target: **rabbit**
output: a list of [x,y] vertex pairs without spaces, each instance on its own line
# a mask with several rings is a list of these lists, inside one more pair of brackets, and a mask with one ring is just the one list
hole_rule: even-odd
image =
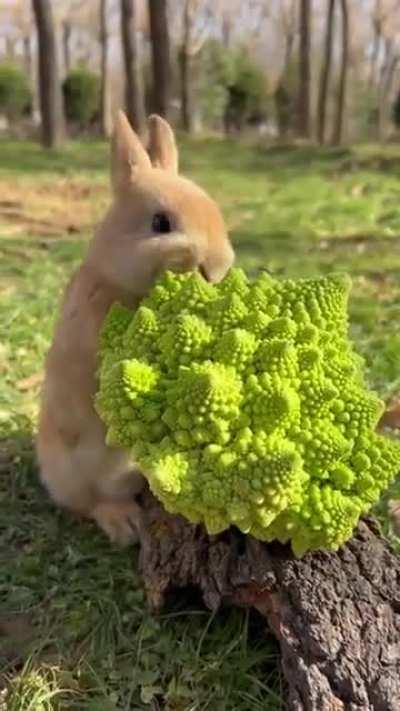
[[234,254],[221,213],[215,202],[194,183],[178,174],[178,154],[173,132],[169,124],[159,116],[153,115],[148,118],[149,146],[147,153],[123,112],[119,112],[115,122],[111,154],[112,205],[90,243],[86,257],[66,289],[52,344],[46,358],[37,440],[37,451],[41,481],[56,504],[86,518],[94,520],[113,542],[123,545],[137,540],[140,523],[140,509],[135,497],[142,489],[144,480],[140,472],[129,461],[126,452],[105,445],[105,429],[93,407],[96,389],[96,353],[99,330],[109,308],[115,301],[134,309],[151,288],[159,274],[166,270],[184,271],[199,270],[209,282],[220,282],[233,264]]

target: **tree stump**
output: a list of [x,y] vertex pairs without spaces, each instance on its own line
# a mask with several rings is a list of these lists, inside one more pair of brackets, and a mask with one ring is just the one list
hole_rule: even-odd
[[233,529],[217,536],[208,536],[202,526],[191,525],[180,517],[167,514],[148,491],[141,497],[143,517],[140,535],[141,548],[140,563],[148,600],[152,610],[159,610],[173,591],[190,586],[198,588],[207,607],[214,611],[222,604],[254,607],[265,617],[280,646],[283,672],[287,683],[286,703],[289,711],[400,711],[400,559],[381,535],[373,519],[362,520],[352,540],[338,552],[309,552],[300,561],[294,558],[288,546],[262,543]]

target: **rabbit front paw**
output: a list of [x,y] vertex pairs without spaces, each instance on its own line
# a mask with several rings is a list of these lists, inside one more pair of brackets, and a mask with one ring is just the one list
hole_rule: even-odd
[[121,501],[110,499],[99,502],[92,511],[91,518],[95,520],[100,528],[104,531],[112,542],[122,546],[134,543],[138,541],[138,530],[140,523],[140,508],[136,502],[131,500],[127,501]]

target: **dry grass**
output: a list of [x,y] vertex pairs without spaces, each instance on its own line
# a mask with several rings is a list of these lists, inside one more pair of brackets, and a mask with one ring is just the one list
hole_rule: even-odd
[[79,235],[89,232],[97,222],[107,206],[109,198],[108,186],[103,182],[92,182],[86,177],[68,177],[45,179],[38,181],[36,177],[28,178],[22,181],[16,177],[0,178],[0,232],[3,238],[26,234],[43,239],[75,234]]

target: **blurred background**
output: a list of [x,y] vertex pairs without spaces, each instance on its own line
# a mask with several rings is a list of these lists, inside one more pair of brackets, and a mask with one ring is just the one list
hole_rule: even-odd
[[400,28],[399,3],[394,0],[209,0],[49,0],[2,0],[0,7],[0,96],[1,128],[19,135],[40,136],[45,146],[59,144],[66,135],[93,134],[109,136],[115,107],[125,106],[137,130],[142,131],[145,112],[156,111],[187,132],[253,133],[273,139],[316,139],[320,144],[395,138],[400,118],[399,86]]
[[[55,509],[39,485],[33,445],[44,362],[63,289],[85,254],[90,237],[109,205],[109,139],[114,112],[123,106],[136,130],[146,139],[146,114],[155,111],[168,118],[177,132],[181,170],[207,189],[222,208],[240,265],[252,275],[265,268],[278,276],[313,276],[344,269],[354,280],[349,307],[351,336],[365,358],[368,380],[388,405],[382,424],[400,434],[400,1],[391,0],[0,0],[0,711],[283,711],[286,702],[277,646],[255,614],[226,610],[211,616],[192,596],[182,593],[157,620],[147,610],[133,550],[115,551],[99,532]],[[388,499],[400,499],[398,482],[376,510],[393,545],[400,546],[388,509]]]

